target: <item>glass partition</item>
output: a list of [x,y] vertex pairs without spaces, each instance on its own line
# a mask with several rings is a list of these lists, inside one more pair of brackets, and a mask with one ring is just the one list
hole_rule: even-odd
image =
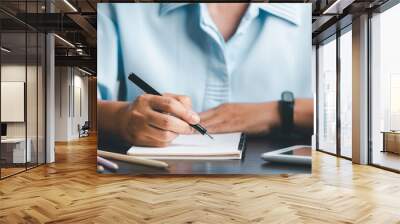
[[317,106],[319,119],[318,126],[318,149],[327,152],[336,154],[336,54],[336,36],[332,37],[324,43],[320,44],[318,48],[318,85],[319,85],[318,89],[319,101]]
[[3,178],[4,177],[26,170],[26,163],[31,161],[30,143],[27,139],[26,110],[26,91],[27,87],[26,83],[27,71],[26,60],[27,62],[26,33],[24,32],[3,33],[1,35],[2,54],[1,59],[1,121],[4,131],[2,132],[1,149],[2,168],[1,173]]
[[400,65],[399,61],[400,43],[400,35],[398,27],[398,21],[400,21],[400,3],[381,13],[374,15],[371,20],[372,57],[371,92],[371,109],[370,114],[372,123],[370,127],[372,146],[371,160],[372,164],[400,171],[400,77]]
[[348,158],[352,158],[352,36],[351,25],[340,37],[340,101],[340,140],[340,151],[341,155]]
[[[0,178],[4,178],[36,166],[45,163],[45,65],[46,54],[45,49],[46,40],[44,34],[32,27],[17,20],[11,16],[0,12],[0,38],[1,54],[0,61],[1,101],[0,109],[1,131],[2,135],[0,147]],[[14,8],[17,13],[42,13],[43,9],[44,1],[0,1],[0,7]],[[7,25],[12,21],[13,25]]]

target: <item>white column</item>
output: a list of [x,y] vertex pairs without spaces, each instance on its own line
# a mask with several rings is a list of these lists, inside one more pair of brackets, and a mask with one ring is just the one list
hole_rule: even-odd
[[352,76],[352,93],[353,97],[352,104],[352,159],[354,163],[363,164],[368,164],[368,15],[361,15],[360,17],[353,19],[352,28],[352,55]]
[[317,75],[316,66],[316,62],[317,64],[316,57],[316,50],[317,50],[315,45],[313,45],[312,48],[312,53],[311,68],[312,80],[311,78],[312,84],[312,89],[314,102],[313,105],[314,114],[313,121],[313,126],[312,145],[312,149],[316,150],[316,140],[317,142],[316,135],[316,127],[317,129],[316,118],[317,115],[316,110],[317,112],[316,97],[317,92],[316,83],[316,73]]
[[46,70],[46,116],[47,114],[46,121],[46,163],[51,163],[55,161],[55,147],[54,143],[55,127],[55,54],[54,34],[47,34],[46,39],[46,59],[47,63]]

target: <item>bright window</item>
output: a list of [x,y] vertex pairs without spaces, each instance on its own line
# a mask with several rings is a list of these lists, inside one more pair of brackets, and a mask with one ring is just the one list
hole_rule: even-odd
[[[372,123],[371,127],[372,139],[372,163],[393,169],[400,170],[400,154],[390,152],[400,148],[400,133],[395,137],[396,133],[391,133],[391,131],[400,130],[400,62],[399,64],[400,40],[399,24],[400,18],[400,3],[382,13],[374,15],[372,19],[372,58],[371,97],[371,117]],[[394,148],[388,151],[388,145]],[[385,142],[384,135],[388,137]],[[388,144],[385,147],[384,143]]]
[[341,145],[340,149],[341,151],[341,155],[350,158],[352,157],[352,34],[351,30],[341,35],[340,40],[340,118],[341,124],[340,141]]
[[318,147],[320,150],[332,153],[336,153],[336,39],[332,40],[319,46],[318,51],[318,62],[319,66],[318,75],[318,82],[319,87],[318,90],[319,94],[318,111],[319,120],[318,124],[319,128],[318,139]]

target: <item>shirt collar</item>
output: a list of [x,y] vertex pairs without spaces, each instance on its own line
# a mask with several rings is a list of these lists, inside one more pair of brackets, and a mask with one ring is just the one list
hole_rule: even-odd
[[160,15],[165,15],[169,13],[169,12],[181,7],[184,6],[191,4],[194,4],[192,3],[160,3],[160,9],[159,11]]
[[290,3],[253,3],[253,5],[258,6],[259,9],[277,17],[285,20],[295,25],[299,25],[300,21],[300,17],[298,4]]
[[[277,17],[285,20],[293,24],[298,25],[299,25],[300,21],[300,17],[298,9],[298,4],[290,3],[251,3],[252,6],[268,13]],[[170,12],[176,9],[190,4],[195,4],[193,3],[160,3],[160,15],[165,15]]]

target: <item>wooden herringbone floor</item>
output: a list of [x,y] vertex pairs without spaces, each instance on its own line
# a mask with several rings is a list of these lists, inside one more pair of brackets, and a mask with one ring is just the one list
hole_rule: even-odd
[[57,145],[57,163],[40,167],[7,179],[0,181],[0,223],[159,223],[374,223],[400,223],[400,175],[371,167],[354,165],[348,161],[317,152],[313,152],[313,175],[274,176],[263,177],[257,176],[239,176],[201,177],[197,176],[179,177],[141,177],[98,175],[95,171],[96,140],[92,137],[80,141]]

